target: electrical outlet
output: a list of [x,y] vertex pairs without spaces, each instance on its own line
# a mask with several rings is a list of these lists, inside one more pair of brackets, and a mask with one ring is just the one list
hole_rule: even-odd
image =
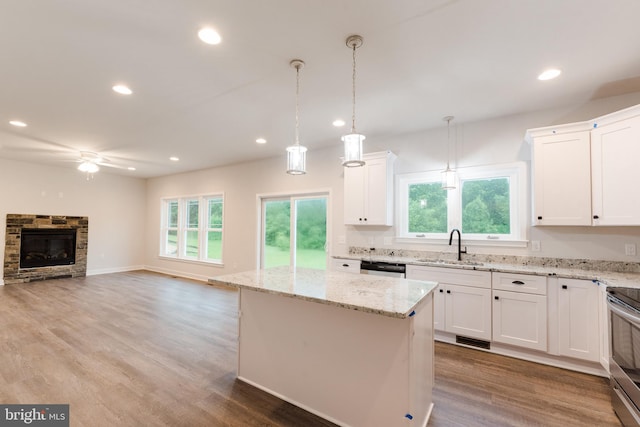
[[636,256],[636,244],[632,243],[628,243],[630,244],[625,244],[625,255],[630,256]]
[[340,235],[339,237],[338,235],[338,244],[342,244],[342,245],[346,244],[346,237],[344,235]]
[[392,237],[384,237],[384,244],[385,246],[389,246],[392,245]]
[[375,245],[375,238],[373,237],[369,237],[368,242],[369,240],[369,246],[372,247]]
[[535,252],[539,252],[541,250],[541,246],[540,241],[534,240],[532,241],[531,242],[531,250]]

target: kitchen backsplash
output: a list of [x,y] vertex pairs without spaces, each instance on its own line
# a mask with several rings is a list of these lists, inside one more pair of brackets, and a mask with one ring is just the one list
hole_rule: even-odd
[[[627,273],[640,273],[640,263],[600,260],[540,257],[513,256],[507,255],[467,254],[462,254],[463,261],[490,264],[502,264],[559,268],[591,270]],[[401,262],[413,259],[417,260],[440,261],[455,261],[457,254],[449,252],[421,251],[398,249],[373,249],[362,247],[349,247],[349,254],[363,258],[372,257],[388,257],[397,258]]]

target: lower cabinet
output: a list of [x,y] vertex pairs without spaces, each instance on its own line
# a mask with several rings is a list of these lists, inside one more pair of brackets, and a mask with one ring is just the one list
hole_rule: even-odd
[[434,297],[434,329],[467,337],[491,341],[491,272],[439,267],[432,267],[408,265],[406,275],[408,279],[437,281],[439,284]]
[[493,290],[493,341],[543,351],[547,351],[547,296]]
[[592,281],[572,279],[565,279],[557,278],[558,304],[558,354],[595,362],[600,362],[600,328],[598,296],[599,297],[598,285]]
[[492,277],[493,299],[492,313],[493,323],[493,341],[546,352],[548,348],[547,339],[547,278],[542,276],[493,272]]

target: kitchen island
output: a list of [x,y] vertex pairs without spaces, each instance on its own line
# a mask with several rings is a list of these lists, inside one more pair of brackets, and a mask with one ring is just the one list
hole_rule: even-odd
[[214,277],[209,282],[237,287],[239,291],[239,319],[238,378],[300,407],[342,426],[426,426],[432,408],[433,364],[433,291],[437,284],[432,282],[353,274],[330,271],[280,267]]

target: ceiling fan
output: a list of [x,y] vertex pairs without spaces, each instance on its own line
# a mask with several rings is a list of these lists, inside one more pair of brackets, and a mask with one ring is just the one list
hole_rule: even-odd
[[[119,169],[124,169],[124,167],[116,165],[110,162],[110,160],[94,152],[84,151],[80,151],[80,157],[76,160],[80,163],[77,169],[83,172],[87,173],[87,179],[93,176],[92,175],[100,170],[100,166],[109,167]],[[134,168],[127,168],[131,170]]]

